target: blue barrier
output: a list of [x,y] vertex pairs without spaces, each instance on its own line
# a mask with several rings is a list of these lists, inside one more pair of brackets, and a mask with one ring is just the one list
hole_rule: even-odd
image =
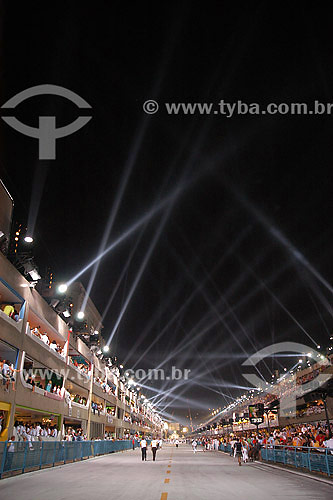
[[[44,466],[54,466],[60,464],[64,464],[97,456],[132,449],[133,445],[131,440],[112,441],[104,440],[102,441],[57,441],[53,442],[45,441],[32,441],[0,442],[0,480],[4,473],[8,472],[19,471],[23,473],[28,469],[40,469]],[[135,447],[139,447],[139,441],[135,440]]]
[[[319,452],[318,448],[312,447],[297,447],[278,445],[267,448],[261,448],[261,458],[266,461],[285,464],[300,468],[308,469],[309,471],[313,471],[325,473],[329,476],[333,474],[333,449],[321,449]],[[231,453],[231,445],[226,446],[221,444],[218,449],[227,453]]]
[[281,445],[268,448],[262,448],[261,453],[262,459],[265,460],[277,463],[282,463],[287,465],[291,465],[297,468],[302,468],[307,469],[310,471],[314,471],[326,473],[329,477],[333,472],[333,459],[332,450],[326,448],[318,450],[318,448],[312,447],[302,447],[280,446]]

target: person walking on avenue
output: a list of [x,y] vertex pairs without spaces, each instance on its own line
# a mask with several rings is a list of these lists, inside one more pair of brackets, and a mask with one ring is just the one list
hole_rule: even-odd
[[235,455],[238,459],[239,466],[241,466],[242,452],[242,444],[238,438],[234,446],[235,450]]
[[178,448],[179,442],[177,438],[175,441],[175,445],[177,449]]
[[157,460],[156,459],[156,455],[157,447],[158,443],[156,439],[152,439],[151,443],[151,447],[153,456],[153,461]]
[[147,450],[147,442],[145,438],[143,437],[141,441],[140,440],[140,444],[142,455],[142,461],[146,461],[147,460],[146,456]]
[[134,451],[135,449],[135,440],[133,437],[132,441],[132,445]]
[[194,440],[192,441],[192,445],[193,453],[195,454],[197,450],[197,444],[196,440]]

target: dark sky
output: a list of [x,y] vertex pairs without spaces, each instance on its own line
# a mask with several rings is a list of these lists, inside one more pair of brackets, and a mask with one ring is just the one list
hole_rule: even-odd
[[[2,176],[15,201],[15,219],[26,224],[29,212],[38,210],[38,188],[42,192],[35,230],[35,255],[41,271],[50,265],[58,281],[69,280],[96,255],[126,168],[134,157],[131,172],[109,240],[113,240],[150,209],[180,186],[183,190],[176,199],[111,344],[112,351],[130,367],[142,356],[136,368],[155,368],[168,357],[165,367],[168,374],[172,366],[192,369],[192,376],[160,404],[177,418],[206,413],[206,408],[219,407],[245,391],[232,386],[249,386],[241,374],[241,364],[250,353],[278,341],[293,340],[315,348],[316,342],[327,347],[332,330],[331,292],[324,282],[332,283],[332,117],[328,114],[307,116],[277,115],[199,116],[167,115],[163,102],[234,102],[259,103],[332,102],[332,41],[330,12],[300,2],[269,10],[265,1],[233,8],[222,2],[137,5],[96,2],[84,7],[78,2],[56,2],[53,8],[40,1],[20,7],[4,1],[1,79],[2,103],[24,89],[47,82],[73,90],[92,106],[92,120],[77,133],[57,141],[55,161],[39,161],[37,141],[22,135],[2,123]],[[158,212],[141,231],[141,227],[102,260],[90,295],[102,313],[132,250],[138,244],[105,321],[104,336],[109,337],[150,245],[166,215],[167,208]],[[15,116],[36,127],[39,115],[56,115],[58,127],[71,122],[79,115],[76,106],[59,97],[45,96],[30,99],[18,107]],[[156,99],[161,107],[158,113],[146,116],[141,106],[148,99]],[[160,390],[169,390],[176,382],[150,383]],[[270,369],[282,369],[277,360],[270,362]],[[86,287],[89,281],[89,271],[80,278]]]

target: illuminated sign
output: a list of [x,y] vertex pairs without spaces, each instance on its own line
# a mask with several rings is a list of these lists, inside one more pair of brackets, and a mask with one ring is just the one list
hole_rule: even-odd
[[261,404],[257,404],[259,405],[253,405],[248,407],[249,411],[249,419],[252,425],[253,424],[258,425],[264,422],[263,405]]

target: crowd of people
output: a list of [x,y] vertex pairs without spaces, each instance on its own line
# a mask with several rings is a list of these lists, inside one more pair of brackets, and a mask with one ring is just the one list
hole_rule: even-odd
[[103,410],[103,404],[101,403],[97,403],[93,401],[91,403],[91,407],[94,414],[97,412],[98,416],[100,416],[100,414]]
[[[327,425],[322,423],[310,424],[291,425],[281,428],[253,430],[227,434],[223,436],[206,436],[191,440],[193,451],[195,454],[198,446],[202,446],[202,451],[217,450],[222,446],[230,448],[230,455],[237,457],[239,463],[261,459],[261,448],[272,448],[278,446],[285,449],[302,451],[303,447],[310,447],[316,449],[312,451],[324,452],[326,447],[330,449],[333,455],[333,438],[330,437],[330,433]],[[331,433],[333,430],[333,426],[331,423]]]
[[85,406],[87,405],[87,398],[83,396],[82,395],[69,393],[71,401]]
[[303,385],[315,380],[318,375],[327,370],[330,365],[331,367],[333,360],[333,354],[328,354],[328,355],[316,363],[303,369],[300,366],[294,373],[286,374],[281,377],[276,382],[272,384],[271,392],[266,394],[262,391],[257,394],[252,390],[244,401],[239,403],[235,409],[233,410],[239,413],[246,412],[249,404],[254,405],[258,403],[263,403],[264,405],[268,405],[275,400],[285,397],[295,391],[295,384],[299,389]]
[[105,378],[103,379],[99,377],[95,376],[94,378],[94,382],[98,385],[100,385],[103,392],[109,394],[116,396],[116,387],[108,384]]
[[41,332],[41,327],[39,326],[31,329],[30,328],[31,333],[37,337],[50,347],[51,350],[59,354],[64,357],[66,356],[64,347],[60,346],[55,340],[51,340],[46,332]]
[[47,437],[56,439],[58,436],[58,428],[54,425],[44,425],[40,422],[30,422],[16,421],[14,425],[14,431],[16,435],[17,441],[25,440],[30,442],[33,441],[40,441]]
[[75,357],[69,356],[69,360],[73,366],[77,368],[80,372],[86,375],[89,375],[89,365],[88,365],[85,363],[78,363]]
[[63,396],[63,392],[62,385],[61,383],[56,383],[51,380],[36,380],[35,376],[30,374],[29,374],[26,379],[26,383],[31,385],[32,389],[32,391],[35,391],[35,387],[39,387],[37,388],[44,390],[49,393],[55,394],[61,397]]
[[68,426],[70,427],[65,428],[65,433],[63,439],[63,441],[83,441],[87,440],[87,437],[82,428],[75,428]]

